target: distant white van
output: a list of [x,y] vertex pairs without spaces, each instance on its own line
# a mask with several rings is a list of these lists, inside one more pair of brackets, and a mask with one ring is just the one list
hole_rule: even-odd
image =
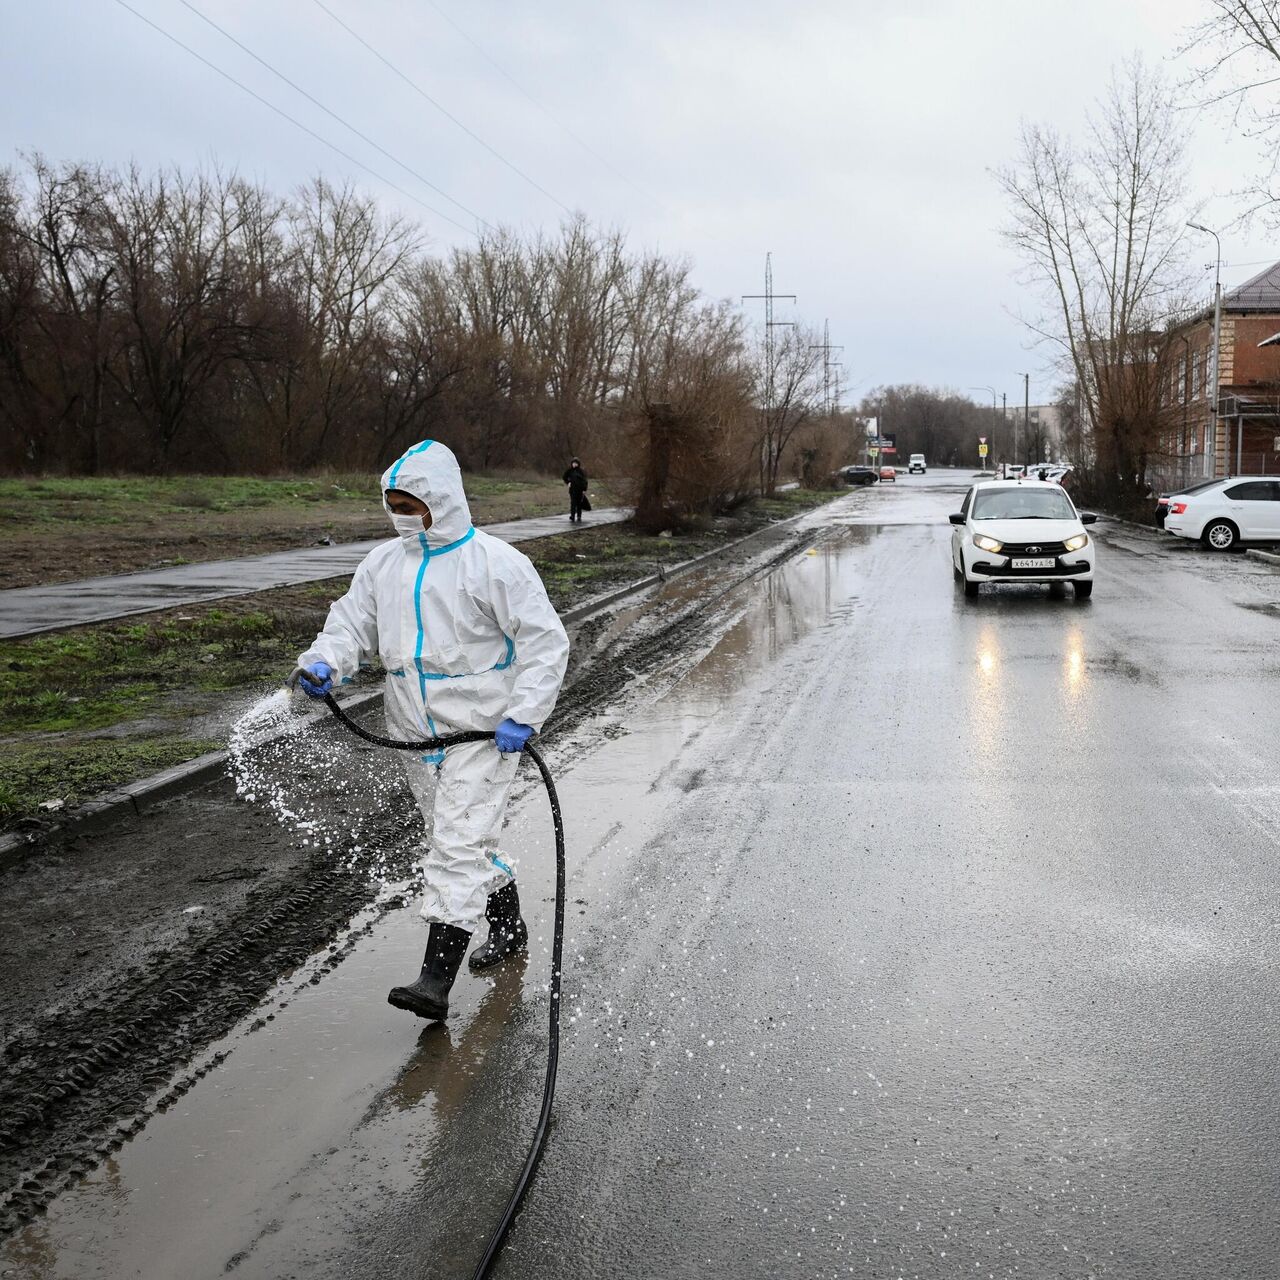
[[925,474],[927,470],[925,457],[922,453],[910,454],[908,470],[909,474],[914,474],[916,473]]

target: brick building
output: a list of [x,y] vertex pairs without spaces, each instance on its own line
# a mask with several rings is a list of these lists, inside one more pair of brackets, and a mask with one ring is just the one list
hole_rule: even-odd
[[1175,329],[1168,416],[1169,426],[1162,449],[1166,483],[1182,482],[1200,476],[1243,474],[1280,474],[1280,261],[1222,296],[1218,387],[1212,388],[1213,307],[1197,312]]

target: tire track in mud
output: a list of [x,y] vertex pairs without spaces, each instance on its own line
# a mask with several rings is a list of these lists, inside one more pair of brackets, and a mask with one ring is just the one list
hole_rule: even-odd
[[[88,1173],[217,1065],[223,1055],[215,1055],[182,1080],[174,1076],[209,1045],[232,1030],[282,976],[335,939],[375,898],[378,888],[363,871],[335,868],[332,857],[305,862],[300,880],[255,892],[195,949],[173,948],[151,964],[144,979],[126,977],[92,1003],[58,1013],[5,1046],[0,1090],[0,1237],[14,1233],[40,1214],[55,1197]],[[700,641],[720,633],[736,611],[731,597],[744,583],[767,572],[825,534],[789,532],[781,546],[731,568],[714,590],[697,596],[642,637],[628,641],[626,633],[586,660],[573,684],[566,688],[543,735],[554,743],[662,669],[677,677],[697,656]],[[415,854],[401,827],[386,847],[398,846],[406,877]],[[576,638],[593,645],[609,617],[584,622]],[[346,949],[331,956],[320,971],[340,963]],[[404,904],[403,896],[387,898],[385,909]]]

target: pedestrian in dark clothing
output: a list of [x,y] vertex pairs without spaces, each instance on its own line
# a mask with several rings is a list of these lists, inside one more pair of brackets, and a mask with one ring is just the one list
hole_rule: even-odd
[[570,522],[581,522],[582,512],[590,509],[586,499],[586,493],[588,486],[588,478],[578,459],[574,458],[563,476],[564,483],[568,486],[570,501]]

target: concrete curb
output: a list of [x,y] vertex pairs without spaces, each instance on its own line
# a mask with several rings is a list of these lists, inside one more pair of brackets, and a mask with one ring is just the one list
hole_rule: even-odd
[[1254,549],[1248,549],[1246,552],[1247,555],[1274,565],[1280,565],[1280,554]]
[[[141,815],[159,803],[216,778],[225,772],[229,751],[220,749],[183,763],[139,781],[96,796],[73,809],[66,820],[49,831],[0,835],[0,872],[40,849],[46,836],[91,833],[128,814]],[[795,522],[830,504],[822,503],[788,518],[770,523],[738,539],[615,590],[586,601],[560,614],[562,621],[572,626],[652,587],[687,572],[763,534]],[[373,710],[380,704],[384,693],[380,688],[342,699],[344,709],[350,712]],[[319,708],[308,718],[318,722],[322,714]]]

